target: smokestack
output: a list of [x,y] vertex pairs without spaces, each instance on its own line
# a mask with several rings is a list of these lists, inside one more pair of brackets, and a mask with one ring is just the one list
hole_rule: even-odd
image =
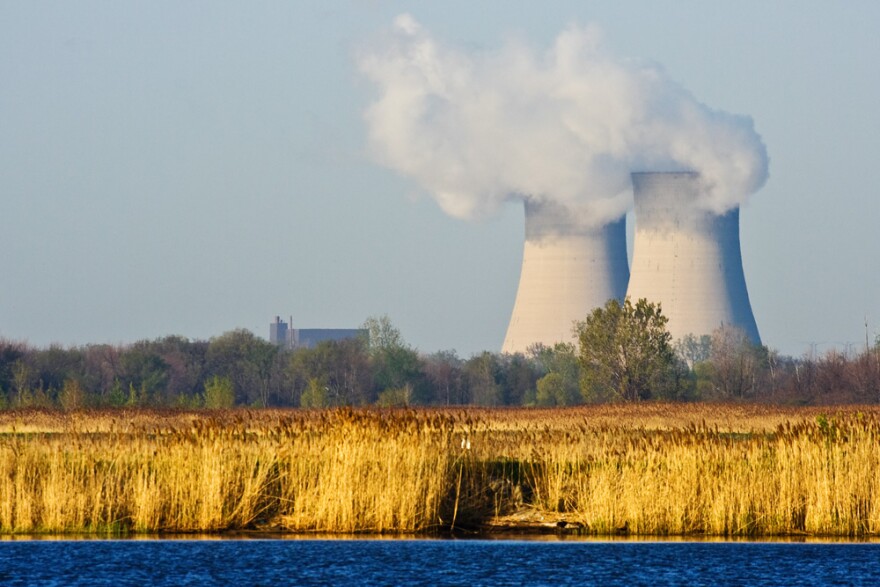
[[579,222],[580,218],[569,209],[557,203],[525,200],[525,239],[520,280],[512,315],[502,349],[506,353],[524,352],[533,343],[553,344],[557,342],[572,342],[573,336],[572,328],[574,320],[583,320],[594,308],[602,306],[611,298],[623,299],[629,275],[624,218],[599,227]]
[[662,304],[663,314],[669,318],[668,328],[674,340],[689,334],[697,336],[709,334],[722,325],[740,327],[753,342],[760,344],[760,338],[750,303],[743,271],[739,237],[739,207],[734,208],[720,215],[699,206],[706,191],[699,174],[690,172],[652,173],[632,173],[636,223],[632,269],[627,294],[633,301],[642,298]]

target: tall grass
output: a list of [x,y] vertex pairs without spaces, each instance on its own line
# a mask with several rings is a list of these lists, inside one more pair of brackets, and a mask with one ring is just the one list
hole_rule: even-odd
[[880,411],[874,408],[842,408],[826,414],[814,409],[775,409],[762,406],[649,404],[549,410],[395,410],[146,412],[0,412],[0,532],[197,532],[247,528],[302,532],[432,532],[517,524],[525,518],[570,524],[592,533],[751,535],[809,534],[843,536],[875,535],[880,529]]

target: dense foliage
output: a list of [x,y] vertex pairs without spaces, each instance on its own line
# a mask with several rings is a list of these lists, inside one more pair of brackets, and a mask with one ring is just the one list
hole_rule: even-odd
[[663,316],[660,304],[652,304],[641,298],[634,306],[627,297],[622,304],[616,299],[609,300],[604,308],[597,308],[576,328],[580,345],[580,362],[582,370],[582,388],[587,398],[633,401],[648,399],[655,394],[666,395],[667,388],[675,385],[670,375],[675,367],[675,357],[671,343],[671,336],[666,329],[667,318]]
[[[740,400],[803,404],[880,403],[880,344],[856,353],[831,352],[792,358],[753,344],[737,329],[725,327],[708,336],[682,338],[671,347],[660,308],[640,301],[634,305],[627,301],[597,310],[579,326],[579,344],[535,345],[528,353],[512,355],[483,352],[464,359],[451,350],[425,355],[408,345],[386,317],[369,319],[364,326],[371,338],[319,343],[315,348],[283,349],[245,330],[235,330],[206,341],[173,336],[126,345],[95,345],[39,348],[20,342],[0,339],[0,409],[34,406],[72,408],[125,406],[210,407],[244,406],[315,407],[346,405],[415,405],[562,406],[609,401],[682,400]],[[615,364],[614,349],[623,352],[625,344],[627,365]]]

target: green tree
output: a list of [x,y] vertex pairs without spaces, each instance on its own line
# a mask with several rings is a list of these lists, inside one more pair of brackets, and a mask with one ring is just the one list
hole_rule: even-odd
[[129,390],[128,397],[125,404],[128,407],[137,407],[146,405],[148,399],[148,395],[143,387],[139,392],[133,383],[129,383]]
[[127,397],[118,379],[115,379],[110,389],[106,400],[107,404],[113,407],[120,407],[125,405],[128,398]]
[[138,405],[147,405],[155,399],[161,402],[168,379],[168,366],[162,358],[157,354],[148,341],[140,341],[125,349],[120,358],[121,380],[128,385],[130,392],[135,389],[135,393],[130,393],[130,401],[134,401]]
[[59,403],[64,411],[71,411],[81,409],[85,406],[85,400],[86,396],[85,391],[77,380],[73,379],[68,379],[64,381],[61,391],[59,391],[58,398]]
[[0,390],[7,392],[11,397],[13,392],[16,388],[16,367],[23,364],[23,359],[31,352],[24,343],[17,342],[4,339],[0,339]]
[[666,329],[667,318],[662,315],[660,304],[649,303],[646,299],[639,299],[634,306],[628,297],[622,304],[617,300],[609,300],[603,308],[597,308],[582,322],[575,325],[579,344],[579,361],[581,368],[581,390],[586,401],[609,400],[637,401],[650,398],[653,394],[667,395],[666,387],[675,379],[669,375],[674,365],[675,357],[671,344],[671,336]]
[[38,388],[44,390],[49,404],[51,405],[63,388],[65,381],[69,379],[76,379],[81,383],[81,375],[83,371],[83,354],[79,348],[67,348],[57,344],[52,344],[46,349],[36,350],[29,361],[33,369]]
[[23,359],[16,359],[12,365],[11,369],[13,377],[13,384],[15,391],[14,402],[10,402],[17,407],[23,407],[31,405],[33,393],[34,381],[34,376],[30,365]]
[[376,399],[372,391],[372,374],[369,357],[363,340],[357,339],[346,339],[337,341],[322,341],[313,348],[301,348],[294,351],[289,360],[289,377],[293,380],[294,390],[293,403],[308,407],[323,407],[329,405],[363,405],[371,403]]
[[212,376],[209,380],[205,382],[203,399],[204,407],[211,409],[223,409],[232,408],[235,403],[235,392],[233,382],[227,377]]
[[497,406],[502,405],[502,389],[499,381],[500,377],[500,367],[497,355],[484,350],[482,353],[473,356],[464,363],[463,371],[469,394],[471,403],[483,406]]
[[499,385],[500,396],[499,401],[501,405],[523,405],[531,400],[530,396],[534,393],[537,381],[541,375],[534,360],[519,353],[514,354],[502,354],[495,357],[497,367],[496,378]]
[[368,339],[368,348],[372,351],[378,349],[391,348],[405,346],[401,333],[392,323],[390,319],[386,314],[379,316],[372,316],[367,318],[361,328],[367,331]]
[[580,373],[577,354],[575,345],[570,343],[557,343],[552,347],[541,344],[535,345],[529,349],[529,353],[545,374],[536,382],[536,404],[543,406],[566,406],[575,405],[581,402],[582,398],[579,387],[580,379]]
[[322,408],[330,406],[329,393],[329,388],[323,380],[317,377],[313,377],[309,379],[305,389],[300,396],[300,406],[304,408]]
[[207,348],[205,359],[205,368],[210,374],[230,378],[238,396],[237,401],[241,403],[256,404],[264,407],[268,406],[273,382],[277,376],[276,369],[276,357],[279,351],[276,345],[258,337],[246,329],[237,329],[211,339]]
[[536,382],[536,403],[540,406],[565,406],[568,394],[568,390],[562,375],[558,373],[547,373]]
[[382,391],[379,395],[376,404],[381,407],[406,407],[410,405],[412,396],[413,387],[407,383],[404,387],[396,389],[389,388]]
[[423,365],[418,353],[404,341],[398,329],[394,327],[387,315],[376,317],[369,317],[361,327],[368,332],[368,348],[371,359],[375,387],[377,394],[389,389],[399,390],[409,385],[413,395],[411,399],[418,400],[417,403],[424,403],[426,393],[422,389],[427,387],[421,384],[424,378]]
[[200,393],[204,389],[206,356],[209,345],[208,341],[193,341],[181,336],[167,336],[150,342],[151,348],[159,355],[167,366],[167,381],[165,387],[166,403],[171,404],[178,403],[185,405],[194,399],[199,399]]

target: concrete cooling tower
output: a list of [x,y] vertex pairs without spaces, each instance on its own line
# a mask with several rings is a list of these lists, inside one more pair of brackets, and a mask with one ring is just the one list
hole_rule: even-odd
[[573,341],[572,327],[575,320],[583,320],[594,308],[603,306],[610,298],[623,299],[629,276],[624,218],[601,227],[586,227],[567,209],[558,203],[525,201],[525,239],[520,280],[512,315],[502,349],[506,353],[524,352],[534,343],[554,344]]
[[663,314],[669,318],[668,328],[674,340],[691,333],[697,336],[711,333],[721,325],[732,325],[743,329],[748,337],[759,344],[760,338],[750,304],[743,271],[739,237],[739,209],[735,208],[721,215],[715,214],[700,207],[697,202],[702,188],[699,174],[676,172],[672,173],[632,173],[636,224],[631,275],[627,295],[634,301],[641,298],[661,303]]

